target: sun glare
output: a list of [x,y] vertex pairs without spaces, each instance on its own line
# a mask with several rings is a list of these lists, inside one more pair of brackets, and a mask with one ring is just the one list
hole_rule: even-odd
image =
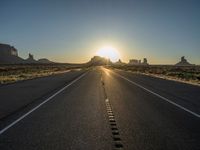
[[114,62],[116,62],[119,58],[120,60],[120,56],[118,51],[114,48],[110,46],[105,46],[107,47],[104,47],[100,49],[96,52],[96,55],[107,58]]

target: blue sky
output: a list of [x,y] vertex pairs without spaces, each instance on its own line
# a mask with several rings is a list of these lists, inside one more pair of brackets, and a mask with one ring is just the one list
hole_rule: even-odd
[[157,64],[173,64],[177,62],[181,56],[185,56],[191,63],[200,64],[200,1],[198,0],[110,0],[70,0],[72,1],[63,0],[1,0],[0,7],[0,43],[7,43],[15,46],[18,50],[21,57],[26,58],[29,52],[34,54],[36,58],[40,58],[45,57],[55,61],[64,62],[86,62],[92,57],[99,48],[105,45],[112,45],[120,52],[122,61],[127,61],[132,58],[140,59],[147,57],[150,63]]

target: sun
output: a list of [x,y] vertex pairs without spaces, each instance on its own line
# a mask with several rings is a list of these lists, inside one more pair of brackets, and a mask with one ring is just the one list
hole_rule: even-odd
[[116,62],[119,58],[120,60],[120,55],[117,49],[114,48],[110,46],[106,46],[104,47],[99,49],[96,53],[96,55],[103,57],[104,57],[111,60],[112,62]]

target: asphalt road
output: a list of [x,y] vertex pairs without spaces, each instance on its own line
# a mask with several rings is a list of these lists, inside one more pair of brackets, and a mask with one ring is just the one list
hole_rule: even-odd
[[[0,120],[0,150],[25,150],[29,149],[46,150],[101,150],[123,149],[128,150],[200,150],[200,88],[196,86],[140,75],[117,70],[111,70],[100,68],[94,68],[87,72],[68,73],[64,75],[59,75],[52,81],[52,77],[39,79],[46,82],[44,87],[37,79],[2,87],[0,87],[0,103],[4,105],[0,107],[1,113],[5,113]],[[17,93],[23,93],[23,88],[16,88],[16,91],[11,96],[16,98],[13,102],[9,99],[8,88],[22,87],[26,85],[24,95],[31,94],[36,97],[28,97]],[[28,85],[34,85],[30,90]]]
[[86,71],[69,71],[71,72],[63,73],[58,75],[54,75],[35,79],[23,81],[19,81],[19,82],[13,84],[1,85],[0,88],[0,120],[1,120],[11,115],[33,103],[36,101],[41,101],[45,98],[48,97],[54,92],[61,88],[72,80],[84,73]]

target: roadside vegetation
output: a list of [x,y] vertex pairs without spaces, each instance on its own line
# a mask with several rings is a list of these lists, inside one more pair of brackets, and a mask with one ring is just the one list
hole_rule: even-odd
[[143,74],[161,78],[183,82],[198,85],[200,85],[200,66],[181,66],[163,65],[155,65],[141,66],[137,66],[119,65],[115,65],[111,66],[108,66],[115,69],[119,69],[127,71],[131,71],[131,72]]
[[82,65],[78,65],[60,64],[34,64],[24,65],[20,64],[22,65],[0,65],[0,84],[3,84],[10,83],[18,81],[31,79],[41,77],[47,76],[55,74],[64,73],[70,71],[81,69],[88,69]]

